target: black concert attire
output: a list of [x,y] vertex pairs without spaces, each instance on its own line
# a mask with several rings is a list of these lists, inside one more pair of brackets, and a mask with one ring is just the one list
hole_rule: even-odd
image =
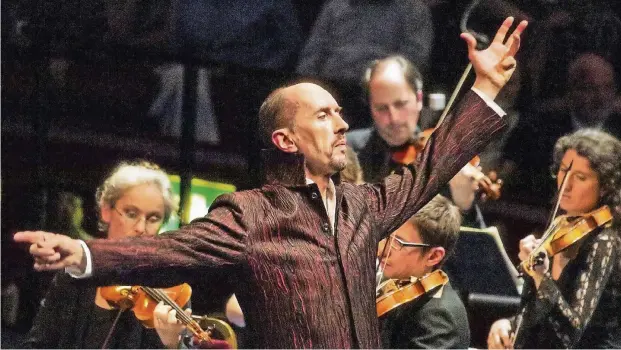
[[436,295],[427,297],[403,305],[391,311],[380,319],[380,330],[383,348],[424,348],[431,349],[468,348],[470,344],[470,331],[466,309],[458,295],[448,282]]
[[[29,348],[101,348],[119,311],[115,310],[105,310],[95,304],[95,299],[97,287],[86,287],[79,285],[78,281],[61,271],[55,276],[44,300],[23,345]],[[149,329],[143,326],[136,318],[131,310],[127,310],[122,313],[115,327],[107,348],[160,348],[164,347],[155,329]]]
[[523,310],[513,323],[513,329],[521,323],[515,342],[515,348],[621,348],[621,241],[618,230],[611,228],[604,228],[592,233],[582,245],[576,258],[570,261],[563,270],[558,281],[553,281],[548,273],[535,293],[532,279],[528,279],[529,284],[525,285],[525,293],[529,293],[530,297]]

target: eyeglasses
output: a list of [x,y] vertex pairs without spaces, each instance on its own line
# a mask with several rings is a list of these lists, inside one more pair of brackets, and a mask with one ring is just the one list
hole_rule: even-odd
[[407,242],[393,235],[392,240],[392,246],[395,250],[399,251],[404,247],[431,247],[431,245],[429,244],[421,243]]
[[163,218],[156,215],[144,216],[146,215],[141,215],[137,212],[133,210],[120,211],[117,207],[114,207],[115,211],[124,219],[126,223],[132,226],[132,227],[139,223],[143,217],[145,221],[145,226],[150,227],[159,227],[163,222]]

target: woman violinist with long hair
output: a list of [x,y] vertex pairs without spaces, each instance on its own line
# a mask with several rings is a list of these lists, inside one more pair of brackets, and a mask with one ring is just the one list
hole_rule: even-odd
[[[621,160],[621,141],[601,131],[586,129],[560,138],[555,144],[552,170],[556,173],[560,199],[559,206],[565,214],[556,231],[568,232],[581,222],[593,221],[602,212],[606,218],[591,226],[588,233],[574,244],[550,257],[546,250],[536,251],[542,242],[531,235],[520,241],[520,260],[529,261],[530,267],[526,271],[532,278],[527,277],[524,291],[525,303],[521,313],[514,320],[500,319],[492,325],[488,339],[488,348],[621,348]],[[538,255],[539,261],[533,264],[533,252]],[[560,184],[566,176],[565,184]]]
[[[156,329],[146,329],[134,316],[130,310],[120,312],[111,308],[96,286],[88,286],[78,283],[64,272],[60,272],[54,278],[32,327],[25,340],[25,347],[42,348],[99,348],[103,346],[111,348],[160,348],[177,344],[177,337],[166,339],[171,330],[181,330],[177,324],[155,319]],[[110,238],[114,238],[157,234],[161,227],[169,218],[175,207],[171,190],[171,185],[166,173],[153,164],[146,162],[121,163],[97,190],[96,197],[100,218],[99,226]]]

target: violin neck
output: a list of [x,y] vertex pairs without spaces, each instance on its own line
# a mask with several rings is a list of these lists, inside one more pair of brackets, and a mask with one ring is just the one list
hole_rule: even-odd
[[536,247],[535,251],[542,247],[549,239],[553,237],[553,235],[556,231],[557,228],[560,224],[563,219],[560,215],[557,219],[552,222],[552,223],[544,233],[541,238],[541,243]]
[[192,328],[198,327],[199,330],[200,327],[191,317],[187,315],[177,303],[173,300],[163,291],[159,289],[148,287],[143,286],[142,288],[148,296],[159,302],[163,302],[168,305],[172,307],[176,312],[177,319],[194,331]]

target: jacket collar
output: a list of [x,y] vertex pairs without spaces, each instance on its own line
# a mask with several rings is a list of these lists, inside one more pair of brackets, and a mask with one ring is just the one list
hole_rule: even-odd
[[[297,153],[286,153],[276,149],[262,149],[261,154],[263,169],[263,183],[273,185],[282,185],[288,187],[303,187],[307,186],[304,164],[305,160],[304,155]],[[331,177],[335,185],[340,184],[340,173],[336,173]]]

